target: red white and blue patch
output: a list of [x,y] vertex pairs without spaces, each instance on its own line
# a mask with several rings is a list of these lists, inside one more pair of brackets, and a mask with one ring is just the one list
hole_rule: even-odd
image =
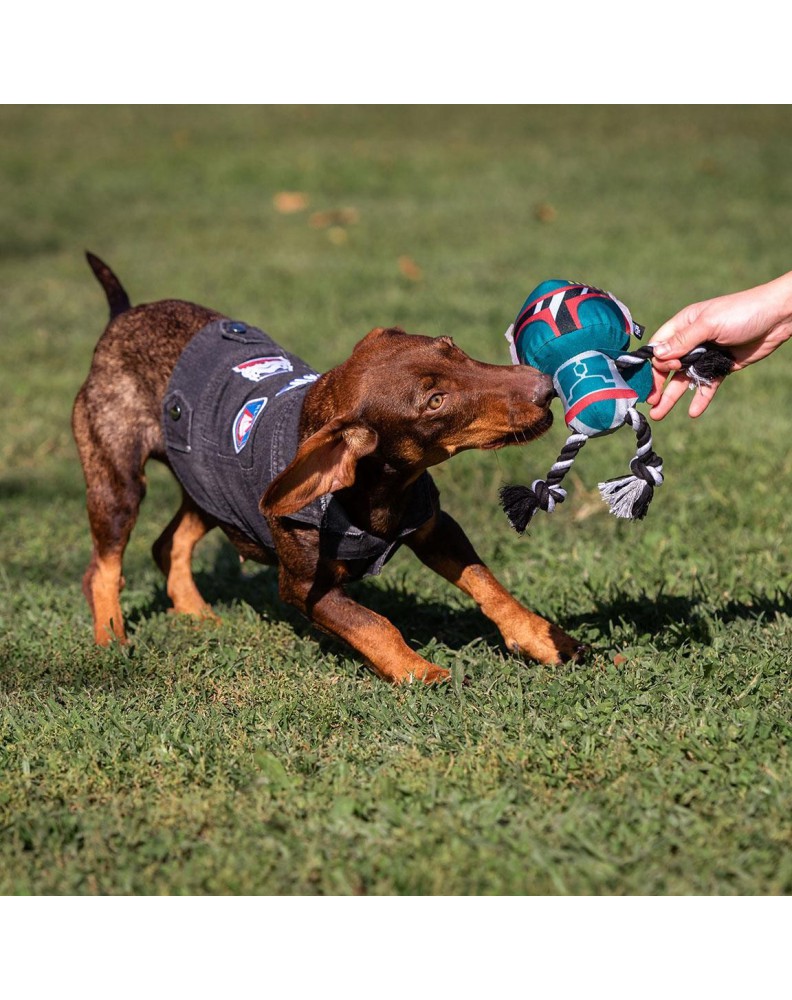
[[293,365],[288,359],[282,356],[269,356],[265,357],[258,357],[242,362],[232,368],[234,372],[253,382],[257,383],[276,374],[293,371]]
[[269,400],[265,397],[250,400],[240,409],[233,422],[232,429],[233,444],[237,455],[244,448],[249,438],[256,420]]

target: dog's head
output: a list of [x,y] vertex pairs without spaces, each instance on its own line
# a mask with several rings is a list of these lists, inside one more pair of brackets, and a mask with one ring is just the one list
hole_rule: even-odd
[[376,328],[358,343],[348,360],[322,377],[309,391],[306,401],[308,426],[319,427],[302,442],[291,464],[272,482],[261,501],[264,515],[284,516],[297,511],[321,495],[354,485],[359,461],[364,459],[396,474],[405,486],[427,469],[466,449],[492,449],[524,443],[541,435],[553,422],[549,407],[554,393],[552,379],[525,365],[503,366],[486,364],[470,358],[448,337],[413,336],[397,328]]

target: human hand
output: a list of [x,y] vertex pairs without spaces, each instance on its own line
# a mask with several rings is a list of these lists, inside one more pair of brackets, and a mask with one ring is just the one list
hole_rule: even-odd
[[[792,272],[761,286],[687,306],[659,328],[649,342],[654,347],[653,370],[653,388],[648,397],[651,418],[659,421],[670,411],[689,386],[689,381],[680,371],[680,358],[695,347],[706,342],[713,342],[729,350],[735,360],[733,371],[737,371],[766,357],[792,336]],[[697,387],[689,408],[690,417],[700,416],[708,407],[722,379],[715,379],[711,385]],[[667,375],[675,372],[664,389]]]

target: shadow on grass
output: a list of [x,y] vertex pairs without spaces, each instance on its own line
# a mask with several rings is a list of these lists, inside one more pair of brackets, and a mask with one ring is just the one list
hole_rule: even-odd
[[[647,655],[653,650],[674,652],[691,645],[709,647],[725,625],[735,622],[772,622],[776,615],[792,615],[792,595],[785,592],[753,595],[742,601],[730,600],[720,605],[705,592],[688,596],[663,594],[662,589],[654,595],[612,591],[600,599],[590,593],[586,595],[587,610],[559,617],[561,626],[591,645],[593,656],[605,651],[612,642],[648,642]],[[0,676],[0,690],[10,692],[39,683],[49,689],[54,686],[114,689],[136,683],[146,666],[135,650],[135,627],[168,609],[170,603],[162,580],[151,596],[137,603],[127,617],[132,646],[100,650],[86,645],[84,655],[76,655],[74,648],[55,649],[47,638],[33,647],[23,646],[15,655],[16,668]],[[420,651],[439,643],[454,653],[476,643],[480,644],[476,655],[497,657],[506,652],[496,627],[472,604],[460,607],[454,594],[449,601],[423,598],[402,584],[397,574],[393,585],[386,579],[374,586],[364,581],[350,586],[350,592],[359,602],[391,620],[411,647]],[[297,637],[311,639],[321,651],[345,657],[365,669],[362,659],[344,644],[316,630],[299,612],[282,602],[278,594],[276,569],[263,566],[244,572],[232,547],[225,543],[217,549],[211,568],[195,574],[203,597],[216,606],[244,604],[268,619],[287,623]]]
[[[371,610],[389,619],[402,633],[409,646],[418,649],[436,640],[452,649],[459,649],[481,638],[495,649],[503,649],[499,631],[474,605],[469,608],[453,608],[442,602],[423,599],[399,586],[374,587],[362,581],[348,585],[348,591],[352,597]],[[243,571],[234,548],[225,544],[218,549],[213,570],[195,572],[196,585],[207,602],[214,606],[240,602],[249,605],[257,614],[287,622],[300,637],[311,636],[322,648],[344,651],[345,655],[352,655],[349,647],[315,628],[301,613],[281,600],[278,591],[277,569],[273,567],[258,567],[251,571]],[[133,625],[155,614],[167,611],[170,605],[163,580],[148,603],[131,612],[127,620],[129,625]]]
[[38,505],[48,506],[54,502],[61,504],[65,501],[84,501],[85,487],[81,479],[75,475],[70,467],[65,469],[53,463],[46,474],[33,469],[24,474],[18,472],[0,476],[0,502],[24,501],[26,508],[33,509]]
[[592,629],[604,637],[613,633],[615,627],[627,628],[639,635],[651,635],[655,644],[662,649],[678,649],[692,642],[704,646],[710,646],[718,627],[739,621],[757,621],[772,620],[777,614],[792,615],[792,595],[781,591],[770,594],[752,594],[747,601],[732,600],[723,605],[715,604],[706,594],[685,596],[663,594],[662,589],[654,596],[644,594],[639,598],[620,592],[605,601],[595,603],[594,611],[571,616],[564,625],[572,631],[583,628]]
[[[662,588],[654,595],[644,594],[637,598],[622,591],[596,602],[592,610],[567,616],[557,624],[591,643],[595,654],[599,644],[605,645],[615,631],[629,630],[639,636],[649,635],[656,646],[667,651],[691,644],[709,646],[719,626],[737,621],[757,621],[771,619],[777,614],[792,614],[792,595],[778,591],[772,595],[753,595],[745,602],[733,600],[719,606],[705,594],[688,596],[662,594]],[[495,651],[504,649],[498,629],[474,606],[459,608],[437,600],[426,600],[402,586],[382,584],[375,587],[363,581],[349,585],[349,593],[362,604],[393,622],[413,648],[420,649],[436,641],[455,651],[481,639]],[[353,655],[348,646],[317,630],[302,615],[279,598],[276,568],[261,567],[245,573],[242,569],[235,551],[229,544],[219,548],[212,571],[196,573],[197,587],[211,605],[244,602],[260,615],[287,622],[300,637],[310,636],[323,648]],[[163,582],[151,602],[130,616],[130,624],[167,609],[169,605]]]

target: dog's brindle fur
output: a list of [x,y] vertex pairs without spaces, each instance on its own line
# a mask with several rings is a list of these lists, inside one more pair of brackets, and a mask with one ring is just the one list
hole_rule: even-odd
[[[337,492],[354,525],[383,538],[394,539],[404,510],[407,490],[424,470],[467,448],[492,449],[538,437],[551,423],[552,380],[527,366],[494,366],[472,360],[447,337],[411,336],[400,329],[376,328],[358,343],[348,360],[320,377],[307,391],[300,421],[298,452],[289,466],[271,483],[260,503],[274,538],[275,554],[229,525],[219,524],[243,557],[279,566],[279,594],[323,629],[347,641],[380,676],[396,683],[416,678],[428,683],[446,679],[450,672],[419,657],[388,620],[353,601],[342,588],[350,573],[349,564],[320,556],[319,530],[299,524],[287,517],[324,493]],[[146,489],[144,466],[150,457],[168,464],[162,428],[162,403],[173,369],[187,342],[208,323],[225,317],[211,310],[185,301],[165,300],[132,308],[122,285],[106,265],[89,253],[88,260],[107,295],[111,316],[74,406],[73,427],[85,475],[93,552],[82,586],[92,611],[96,643],[126,640],[119,596],[123,587],[122,558]],[[512,598],[478,557],[465,533],[434,499],[434,516],[404,541],[425,564],[466,592],[498,627],[509,649],[545,663],[579,657],[581,644]],[[218,522],[184,494],[180,508],[153,547],[154,558],[166,577],[174,611],[202,617],[215,617],[195,586],[190,562],[195,545]]]

